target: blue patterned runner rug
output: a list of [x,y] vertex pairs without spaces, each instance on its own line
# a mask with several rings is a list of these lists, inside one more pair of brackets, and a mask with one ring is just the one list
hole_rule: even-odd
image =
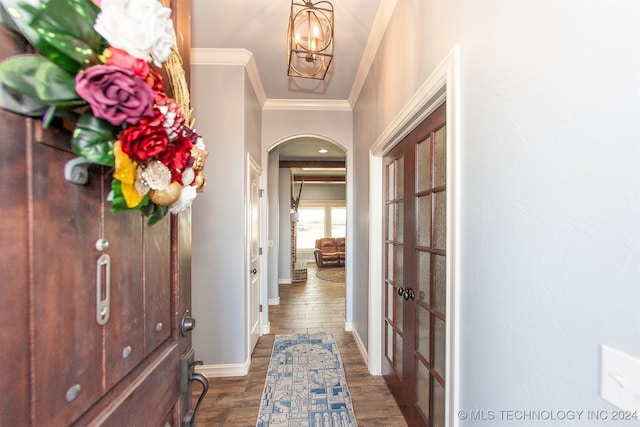
[[346,382],[346,377],[340,355],[333,335],[329,333],[276,335],[258,415],[256,427],[277,426],[297,427],[310,426],[326,427],[333,426],[357,426],[350,394]]

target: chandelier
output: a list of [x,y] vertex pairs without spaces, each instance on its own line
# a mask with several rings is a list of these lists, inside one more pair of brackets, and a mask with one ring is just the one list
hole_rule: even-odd
[[333,5],[328,1],[319,1],[314,4],[311,0],[292,0],[288,32],[288,76],[316,79],[323,80],[332,61],[334,44],[333,38],[334,34],[334,20]]

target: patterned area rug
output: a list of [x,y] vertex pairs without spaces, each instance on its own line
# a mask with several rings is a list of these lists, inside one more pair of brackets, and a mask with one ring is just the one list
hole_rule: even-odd
[[276,335],[258,416],[256,427],[277,426],[299,427],[306,426],[320,426],[324,427],[335,426],[357,426],[341,358],[333,335],[329,333]]
[[345,268],[331,268],[317,271],[316,276],[324,280],[341,283],[345,282]]

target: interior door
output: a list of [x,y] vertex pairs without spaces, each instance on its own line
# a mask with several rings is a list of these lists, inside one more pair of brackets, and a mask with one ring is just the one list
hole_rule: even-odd
[[383,287],[385,312],[383,374],[410,425],[437,427],[444,426],[445,414],[446,285],[447,225],[446,199],[446,109],[444,104],[437,109],[385,156],[384,162],[385,190],[385,270]]
[[249,171],[248,190],[250,202],[249,205],[248,224],[249,272],[247,282],[248,289],[247,293],[248,297],[249,317],[249,355],[253,351],[261,334],[260,319],[261,273],[260,223],[261,213],[261,198],[260,181],[261,169],[257,163],[248,155],[248,169]]

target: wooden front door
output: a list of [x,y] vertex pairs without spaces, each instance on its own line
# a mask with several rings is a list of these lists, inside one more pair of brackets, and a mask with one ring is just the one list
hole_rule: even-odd
[[384,305],[385,309],[383,373],[410,426],[444,427],[445,400],[446,296],[446,146],[445,105],[442,105],[385,156],[385,252]]
[[[0,111],[0,247],[4,255],[0,259],[0,426],[138,425],[153,426],[182,426],[191,408],[190,363],[193,359],[190,334],[181,332],[181,319],[190,307],[190,264],[191,224],[189,211],[166,218],[149,228],[138,211],[112,215],[107,197],[112,171],[95,165],[90,167],[88,185],[78,185],[66,181],[63,172],[66,164],[76,157],[70,150],[70,132],[58,125],[43,131],[39,121]],[[27,48],[18,37],[2,26],[0,30],[0,59],[22,52]],[[189,1],[171,3],[175,17],[189,15]],[[175,23],[179,33],[190,34],[183,21]]]

